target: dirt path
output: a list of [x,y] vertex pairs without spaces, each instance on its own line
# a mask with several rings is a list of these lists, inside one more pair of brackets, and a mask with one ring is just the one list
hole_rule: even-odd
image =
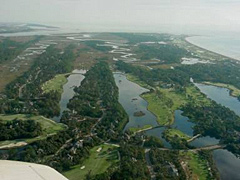
[[19,142],[15,143],[11,143],[7,145],[0,146],[0,149],[7,149],[21,147],[26,145],[29,143],[23,142]]

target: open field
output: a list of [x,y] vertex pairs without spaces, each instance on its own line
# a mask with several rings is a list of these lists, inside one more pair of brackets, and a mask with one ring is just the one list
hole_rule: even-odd
[[55,91],[62,94],[63,90],[63,86],[66,82],[67,84],[67,74],[59,74],[57,75],[52,79],[46,82],[42,85],[42,89],[44,93],[49,93],[51,91]]
[[[22,139],[13,140],[7,141],[1,141],[0,144],[0,149],[1,147],[1,146],[10,147],[14,147],[14,145],[18,146],[25,145],[32,142],[43,139],[58,132],[59,131],[63,130],[67,127],[64,124],[58,123],[55,122],[42,116],[34,116],[21,114],[17,114],[15,115],[0,115],[0,120],[6,121],[10,121],[15,119],[22,120],[30,120],[30,119],[40,123],[42,125],[43,133],[42,135],[34,138]],[[21,145],[20,143],[21,141]],[[19,144],[16,144],[17,143]]]
[[204,180],[209,179],[210,171],[209,173],[209,168],[207,160],[204,159],[200,157],[201,156],[197,153],[192,152],[188,151],[189,152],[181,152],[182,160],[184,163],[185,168],[184,169],[187,174],[190,178],[191,179],[195,180],[199,179],[200,180]]
[[[171,89],[164,89],[158,88],[158,89],[162,94],[162,98],[159,98],[159,97],[155,92],[151,93],[147,93],[142,95],[143,98],[149,103],[148,106],[148,110],[155,114],[157,116],[157,120],[160,125],[165,125],[172,124],[174,120],[174,111],[176,110],[182,105],[186,103],[186,101],[185,97],[180,94],[176,93]],[[170,105],[170,102],[172,102],[172,105]]]
[[88,172],[91,171],[91,175],[101,174],[102,173],[107,170],[110,166],[117,162],[118,162],[118,158],[117,147],[107,144],[103,144],[105,145],[100,145],[95,147],[90,150],[90,155],[88,159],[87,159],[82,163],[78,165],[72,167],[72,169],[63,173],[69,180],[77,180],[84,179]]
[[186,88],[186,95],[189,101],[195,101],[193,102],[197,105],[209,105],[211,104],[211,100],[210,100],[202,93],[200,91],[197,87],[193,86],[189,86],[187,87]]
[[[14,80],[18,77],[20,76],[29,69],[33,62],[33,60],[27,60],[29,61],[24,60],[20,60],[16,62],[10,61],[5,62],[0,65],[0,92],[3,92],[6,85],[10,83],[10,82]],[[21,67],[18,70],[12,71],[12,67],[13,68],[16,66]]]
[[232,85],[220,83],[205,82],[204,83],[204,84],[209,85],[211,85],[219,87],[226,88],[230,90],[230,95],[236,97],[240,96],[240,89],[239,89]]
[[140,96],[143,97],[148,103],[148,110],[150,111],[157,116],[157,120],[160,125],[166,125],[172,120],[174,113],[163,101],[159,98],[158,97],[155,93],[147,93]]
[[165,131],[165,135],[169,138],[166,139],[178,138],[185,139],[185,140],[189,140],[191,137],[187,135],[181,131],[177,129],[168,129]]
[[133,82],[137,84],[142,87],[146,88],[147,89],[151,89],[152,87],[147,84],[139,79],[139,78],[131,74],[127,74],[126,76],[128,80]]

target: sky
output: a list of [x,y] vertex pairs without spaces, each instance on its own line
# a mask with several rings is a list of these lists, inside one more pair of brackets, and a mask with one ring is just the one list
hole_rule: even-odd
[[84,30],[101,31],[126,31],[130,30],[135,31],[152,31],[152,32],[164,30],[173,31],[183,31],[193,30],[193,32],[198,30],[215,32],[216,30],[240,32],[240,0],[0,0],[0,22],[23,22],[40,23],[50,25],[74,27]]

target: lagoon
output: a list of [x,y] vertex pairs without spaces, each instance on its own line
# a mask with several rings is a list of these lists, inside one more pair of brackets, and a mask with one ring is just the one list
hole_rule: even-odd
[[68,110],[67,105],[68,104],[70,99],[74,96],[74,87],[79,86],[84,78],[85,77],[81,74],[79,73],[84,73],[84,71],[80,70],[75,70],[72,72],[76,74],[72,74],[66,79],[68,80],[67,82],[63,87],[63,94],[62,92],[60,103],[59,101],[60,107],[60,115],[52,118],[55,121],[60,122],[61,116],[62,118],[63,111]]

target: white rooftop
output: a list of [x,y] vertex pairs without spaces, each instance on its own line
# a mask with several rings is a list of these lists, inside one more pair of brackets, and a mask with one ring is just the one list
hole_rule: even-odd
[[66,178],[58,172],[52,168],[47,166],[38,164],[15,161],[1,160],[0,161],[0,180],[67,180],[67,178]]

